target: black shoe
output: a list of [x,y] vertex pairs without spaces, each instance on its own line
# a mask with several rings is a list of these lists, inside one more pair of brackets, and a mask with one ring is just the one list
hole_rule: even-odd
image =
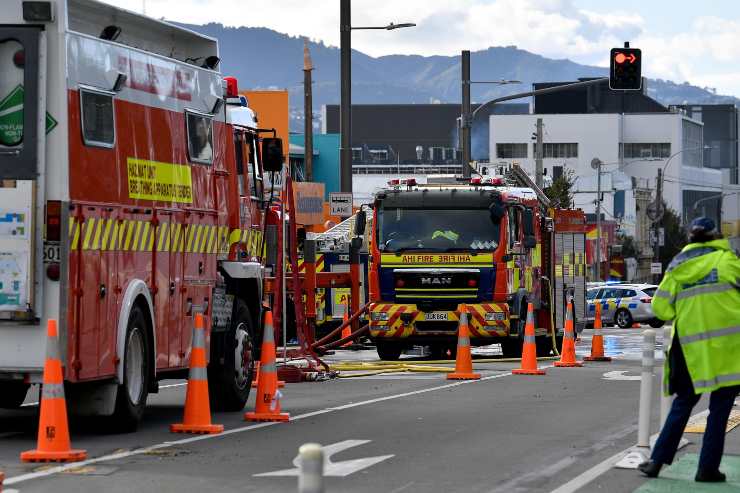
[[726,481],[726,476],[718,470],[712,471],[706,471],[698,470],[695,477],[695,481],[700,482],[708,482],[717,483]]
[[639,464],[637,468],[648,477],[653,478],[657,477],[663,464],[652,460],[647,460],[649,461]]

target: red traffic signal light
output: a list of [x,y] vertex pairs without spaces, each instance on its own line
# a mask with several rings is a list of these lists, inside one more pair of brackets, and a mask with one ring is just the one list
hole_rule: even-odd
[[612,90],[640,90],[642,81],[641,72],[641,50],[636,48],[614,48],[611,50],[610,63],[610,72],[609,85]]

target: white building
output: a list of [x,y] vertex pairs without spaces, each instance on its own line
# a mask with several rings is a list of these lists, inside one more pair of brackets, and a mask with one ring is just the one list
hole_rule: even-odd
[[595,212],[596,171],[591,168],[591,161],[596,157],[604,163],[602,169],[602,190],[606,191],[602,205],[602,211],[606,218],[618,220],[624,232],[644,241],[646,224],[638,225],[638,204],[644,204],[648,190],[654,199],[658,170],[664,169],[664,201],[686,221],[693,217],[693,206],[696,200],[722,193],[722,171],[703,167],[703,124],[680,113],[584,113],[586,114],[494,115],[490,116],[490,160],[492,165],[517,162],[533,175],[535,167],[535,144],[534,139],[537,118],[543,118],[543,163],[546,174],[554,178],[572,169],[576,183],[575,205],[588,213]]

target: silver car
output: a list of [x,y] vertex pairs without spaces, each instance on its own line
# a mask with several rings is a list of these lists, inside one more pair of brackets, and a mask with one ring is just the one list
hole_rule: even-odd
[[607,326],[616,324],[621,328],[630,328],[635,323],[645,323],[656,329],[663,326],[664,322],[656,318],[652,311],[651,300],[658,286],[651,284],[611,284],[588,288],[587,293],[587,319],[589,326],[592,326],[595,316],[595,307],[598,302],[601,306],[602,323]]

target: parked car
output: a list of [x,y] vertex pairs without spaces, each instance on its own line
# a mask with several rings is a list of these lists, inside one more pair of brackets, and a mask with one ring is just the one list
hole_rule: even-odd
[[602,323],[606,326],[617,325],[621,328],[630,328],[635,322],[648,324],[654,328],[663,327],[664,322],[654,316],[651,305],[652,297],[658,287],[654,284],[611,284],[594,287],[587,290],[587,319],[589,326],[593,326],[596,302],[601,304]]

